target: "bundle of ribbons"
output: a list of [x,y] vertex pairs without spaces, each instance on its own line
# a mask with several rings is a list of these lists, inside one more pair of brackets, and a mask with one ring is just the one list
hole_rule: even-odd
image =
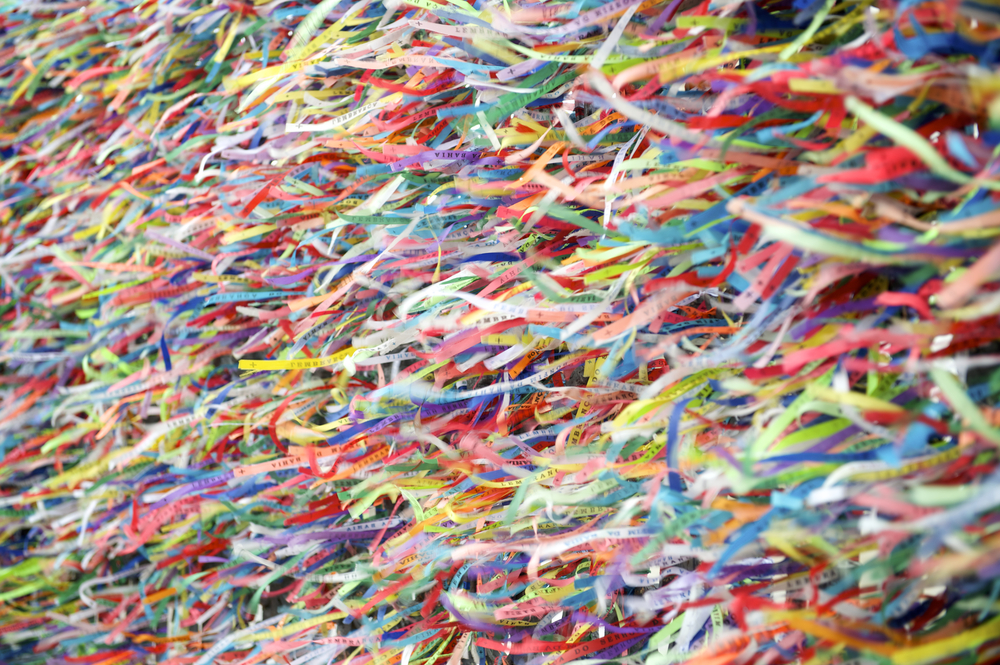
[[1000,10],[990,2],[831,0],[354,0],[2,0],[0,22],[0,656],[2,664],[561,665],[592,663],[735,665],[983,665],[1000,661],[1000,254]]

